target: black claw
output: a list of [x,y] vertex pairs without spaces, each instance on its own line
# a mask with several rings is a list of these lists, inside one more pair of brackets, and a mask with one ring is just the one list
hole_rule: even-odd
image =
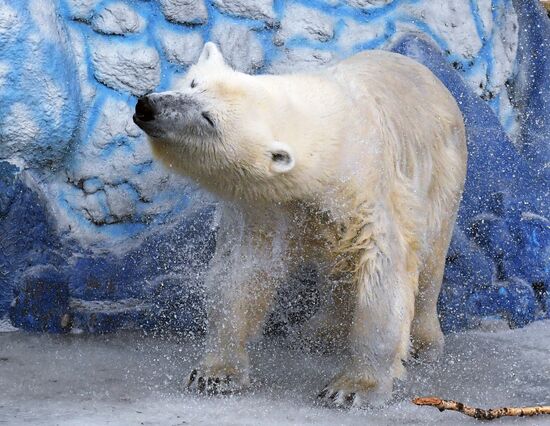
[[229,376],[225,376],[224,380],[223,378],[223,383],[227,385],[229,385],[231,382],[231,377]]
[[218,388],[216,382],[217,378],[208,378],[207,385],[207,390],[208,394],[212,395],[216,395],[218,392]]
[[205,391],[206,382],[204,378],[203,377],[199,377],[198,380],[198,389],[201,393]]
[[338,391],[334,391],[330,396],[329,398],[332,400],[334,400],[338,394],[340,392]]
[[345,401],[350,404],[353,405],[354,401],[355,401],[356,393],[354,392],[352,392],[345,397]]
[[330,389],[326,388],[324,389],[318,394],[318,398],[319,398],[323,399],[327,394],[329,390]]
[[187,388],[189,388],[195,380],[198,373],[196,369],[192,370],[191,374],[190,374],[187,386]]

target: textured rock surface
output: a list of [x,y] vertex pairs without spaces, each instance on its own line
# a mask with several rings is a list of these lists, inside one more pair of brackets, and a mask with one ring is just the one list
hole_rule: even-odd
[[22,23],[21,18],[17,12],[14,8],[10,7],[9,3],[4,0],[0,2],[0,46],[3,46],[13,41],[17,36],[21,28]]
[[415,20],[428,26],[435,36],[441,38],[442,42],[446,44],[448,50],[453,53],[468,59],[474,58],[478,53],[482,46],[482,42],[480,36],[477,32],[475,17],[471,12],[469,3],[461,0],[450,0],[445,2],[429,3],[422,2],[404,8]]
[[32,0],[25,3],[25,8],[17,2],[0,2],[0,45],[3,60],[3,84],[0,92],[6,96],[0,104],[0,159],[10,159],[15,162],[28,164],[34,168],[56,169],[65,161],[73,144],[78,127],[81,108],[80,89],[76,72],[75,59],[64,22],[57,20],[55,5],[46,0]]
[[189,24],[200,24],[205,23],[208,17],[207,9],[204,0],[159,0],[163,12],[168,20],[176,23]]
[[382,20],[372,23],[368,25],[360,24],[353,20],[348,19],[344,21],[344,27],[341,32],[338,40],[338,44],[341,49],[347,52],[358,46],[368,48],[368,45],[381,39],[386,35],[387,27],[387,23]]
[[204,44],[204,41],[200,33],[196,32],[180,34],[180,33],[168,30],[160,31],[158,35],[165,55],[167,60],[171,62],[185,66],[191,65],[193,63],[197,60]]
[[272,24],[276,17],[273,7],[273,0],[214,0],[214,5],[223,12],[233,15],[253,19],[264,20],[271,24]]
[[[15,319],[35,312],[22,322],[26,328],[61,330],[35,309],[41,296],[57,294],[49,269],[39,269],[38,278],[54,287],[32,293],[19,279],[28,267],[48,264],[68,282],[75,324],[89,332],[109,331],[130,323],[147,327],[200,328],[201,314],[200,274],[212,248],[211,203],[207,195],[185,180],[176,177],[153,161],[147,142],[131,120],[135,97],[152,90],[164,90],[196,60],[204,41],[214,40],[233,67],[250,72],[287,72],[300,69],[317,69],[366,48],[396,49],[423,62],[439,76],[458,99],[467,121],[470,149],[467,187],[445,274],[446,283],[439,304],[446,331],[475,326],[483,316],[499,317],[516,326],[550,314],[550,280],[547,255],[550,239],[548,223],[550,104],[549,85],[543,84],[550,72],[549,22],[536,1],[488,0],[436,2],[432,1],[344,0],[274,2],[270,0],[135,0],[31,0],[27,2],[0,0],[0,248],[0,319],[7,309],[15,288],[21,285]],[[158,315],[149,314],[143,306],[153,306]],[[19,165],[17,170],[1,160]]]
[[304,48],[296,48],[294,49],[285,49],[276,57],[272,63],[269,71],[273,73],[285,73],[287,72],[312,70],[320,67],[329,65],[335,61],[335,55],[329,51]]
[[[21,174],[18,168],[4,161],[0,161],[0,312],[6,312],[14,296],[14,289],[20,282],[20,276],[30,267],[39,265],[48,264],[54,269],[60,266],[63,258],[60,252],[61,245],[52,220],[47,211],[45,202],[41,193],[30,186],[37,186],[29,174]],[[40,305],[36,305],[36,314],[40,314]],[[48,305],[56,305],[57,301],[53,300]],[[41,322],[35,317],[36,323]]]
[[128,33],[133,33],[140,32],[145,27],[145,21],[130,7],[124,3],[120,2],[110,4],[94,15],[91,24],[93,29],[100,33],[120,35]]
[[[523,29],[519,33],[520,48],[518,49],[517,72],[512,81],[513,93],[513,102],[519,113],[519,130],[518,145],[522,154],[526,159],[532,170],[538,177],[539,184],[543,186],[546,194],[550,193],[550,151],[548,147],[548,136],[550,132],[550,84],[535,85],[531,82],[535,80],[546,81],[550,71],[550,56],[547,52],[550,48],[550,34],[548,21],[540,11],[539,6],[532,2],[523,2],[515,1],[514,5],[518,13],[518,25]],[[547,202],[544,214],[548,219],[550,211],[550,207]]]
[[346,3],[353,7],[354,7],[367,10],[370,9],[378,7],[383,6],[389,5],[393,0],[346,0]]
[[227,62],[232,65],[235,69],[245,72],[254,72],[262,67],[264,58],[262,46],[252,30],[242,25],[225,22],[221,22],[212,29],[212,40],[218,44],[223,55]]
[[92,15],[94,9],[100,2],[100,0],[67,0],[70,16],[74,19],[86,21],[90,19]]
[[107,86],[117,90],[129,92],[134,95],[141,95],[153,90],[160,82],[160,59],[158,53],[154,48],[143,45],[129,45],[115,41],[109,42],[97,41],[93,47],[92,60],[95,68],[94,75],[99,81]]
[[274,39],[274,43],[278,45],[284,44],[288,39],[299,37],[325,42],[331,39],[334,35],[334,27],[333,20],[330,16],[315,9],[296,4],[291,4],[286,9],[281,23],[281,27]]

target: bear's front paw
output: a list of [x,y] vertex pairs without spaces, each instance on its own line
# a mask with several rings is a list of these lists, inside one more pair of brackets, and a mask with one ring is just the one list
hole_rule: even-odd
[[413,360],[418,363],[433,362],[437,361],[443,353],[444,347],[444,337],[440,330],[438,333],[433,333],[427,336],[420,335],[416,336],[412,339],[412,348],[411,355]]
[[318,398],[326,405],[330,407],[343,408],[355,408],[378,407],[382,405],[390,399],[392,388],[392,380],[379,381],[369,377],[343,373],[337,377],[319,393]]
[[248,375],[240,372],[227,370],[210,371],[210,369],[194,369],[191,373],[188,380],[187,386],[187,390],[209,395],[226,395],[239,392],[249,386],[249,380]]

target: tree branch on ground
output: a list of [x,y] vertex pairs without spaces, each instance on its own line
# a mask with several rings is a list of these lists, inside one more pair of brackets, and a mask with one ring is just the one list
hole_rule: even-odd
[[506,416],[517,416],[521,417],[526,416],[533,416],[537,415],[550,414],[550,406],[515,407],[507,407],[488,409],[484,409],[471,407],[459,402],[451,400],[445,400],[438,397],[421,397],[413,399],[412,403],[421,406],[432,406],[439,409],[441,412],[447,410],[456,411],[477,419],[484,420],[491,420]]

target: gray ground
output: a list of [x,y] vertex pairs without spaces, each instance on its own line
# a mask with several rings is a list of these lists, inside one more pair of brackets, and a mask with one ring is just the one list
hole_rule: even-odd
[[[311,424],[320,425],[481,424],[460,414],[413,406],[409,401],[412,396],[436,395],[482,406],[550,404],[550,320],[518,330],[478,331],[448,336],[445,356],[438,364],[410,366],[407,380],[399,384],[394,401],[383,409],[346,411],[326,409],[316,403],[315,396],[339,366],[337,357],[309,354],[274,343],[260,344],[253,359],[255,383],[251,391],[241,396],[225,397],[202,397],[186,394],[182,389],[183,377],[188,374],[200,351],[200,342],[171,338],[155,338],[127,332],[104,336],[67,335],[61,336],[27,334],[18,331],[0,332],[0,425],[178,425],[191,424],[242,425]],[[490,424],[550,425],[549,417],[498,420]]]

